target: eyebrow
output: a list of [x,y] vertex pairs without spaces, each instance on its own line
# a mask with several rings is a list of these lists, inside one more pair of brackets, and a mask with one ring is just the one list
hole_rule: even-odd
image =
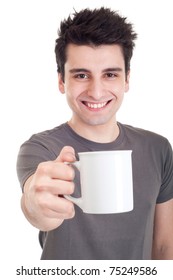
[[74,69],[70,69],[69,72],[71,73],[84,72],[92,72],[90,70],[83,68],[72,68]]
[[[88,69],[84,68],[73,68],[68,71],[73,74],[74,73],[78,73],[83,72],[88,73],[92,72]],[[108,72],[121,72],[123,69],[120,67],[112,67],[108,68],[102,70],[103,73]]]

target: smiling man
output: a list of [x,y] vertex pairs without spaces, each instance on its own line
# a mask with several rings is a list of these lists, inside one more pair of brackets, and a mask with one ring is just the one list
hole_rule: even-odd
[[[40,243],[43,249],[41,259],[153,259],[173,259],[173,158],[172,149],[167,139],[152,132],[119,123],[116,118],[116,114],[122,103],[124,96],[129,87],[130,61],[133,53],[134,41],[137,37],[130,23],[124,18],[115,12],[105,8],[92,10],[86,9],[75,13],[61,23],[55,49],[58,72],[59,91],[66,95],[67,101],[72,113],[71,119],[55,128],[34,135],[22,145],[19,153],[17,165],[18,176],[23,190],[21,202],[23,212],[29,222],[40,230]],[[74,172],[73,167],[64,163],[78,160],[78,152],[95,151],[103,151],[106,150],[132,150],[134,205],[134,209],[126,213],[98,215],[84,213],[70,201],[63,197],[74,192],[74,196],[80,196],[79,174]]]

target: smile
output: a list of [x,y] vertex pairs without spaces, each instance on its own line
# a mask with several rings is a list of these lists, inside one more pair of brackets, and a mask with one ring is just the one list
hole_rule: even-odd
[[92,109],[99,109],[105,107],[111,100],[110,101],[98,103],[92,103],[84,101],[82,103],[86,106]]

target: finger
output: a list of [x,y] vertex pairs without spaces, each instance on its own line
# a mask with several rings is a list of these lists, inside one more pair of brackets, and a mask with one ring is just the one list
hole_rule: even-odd
[[43,186],[48,185],[52,182],[49,180],[54,179],[58,179],[62,180],[71,181],[74,179],[75,174],[74,170],[71,166],[66,164],[62,162],[52,161],[48,162],[40,163],[37,168],[37,180],[36,185],[39,187]]
[[74,182],[69,181],[65,181],[57,179],[52,179],[54,180],[47,180],[47,182],[44,181],[44,185],[41,185],[41,186],[39,189],[39,191],[37,187],[37,190],[40,192],[40,191],[44,192],[48,192],[54,195],[69,195],[73,193],[74,191]]
[[48,201],[46,198],[45,202],[42,202],[44,216],[51,218],[66,219],[71,218],[73,217],[75,212],[73,203],[63,198],[56,196],[52,196]]
[[75,176],[75,172],[72,166],[68,165],[64,163],[54,163],[51,170],[50,169],[50,173],[49,173],[52,179],[57,179],[67,181],[73,181]]
[[55,161],[58,162],[74,162],[76,160],[75,153],[75,149],[74,151],[73,147],[69,146],[64,146],[59,155],[56,159]]

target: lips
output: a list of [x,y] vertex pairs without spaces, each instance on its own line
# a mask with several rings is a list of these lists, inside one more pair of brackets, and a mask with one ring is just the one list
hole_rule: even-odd
[[82,103],[87,107],[93,109],[100,109],[106,107],[106,105],[112,100],[109,100],[109,101],[97,103],[84,101]]

